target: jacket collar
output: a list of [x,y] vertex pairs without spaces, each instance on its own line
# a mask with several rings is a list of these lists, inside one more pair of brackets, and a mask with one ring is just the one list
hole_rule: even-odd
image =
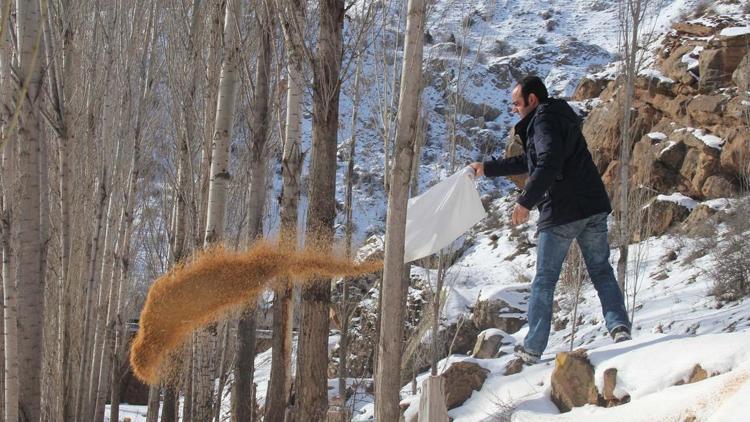
[[522,119],[514,126],[514,134],[518,135],[521,138],[524,149],[526,148],[528,127],[531,121],[536,114],[538,107],[528,114]]

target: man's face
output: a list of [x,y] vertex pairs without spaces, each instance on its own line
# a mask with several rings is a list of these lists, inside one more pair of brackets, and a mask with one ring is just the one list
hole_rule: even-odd
[[529,101],[524,101],[520,85],[517,85],[512,92],[512,111],[518,114],[522,119],[535,109],[538,104],[538,100],[535,94],[530,94],[528,100]]

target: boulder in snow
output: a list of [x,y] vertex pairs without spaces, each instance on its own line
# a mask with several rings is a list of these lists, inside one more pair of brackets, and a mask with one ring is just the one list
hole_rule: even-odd
[[445,380],[445,385],[446,405],[449,410],[459,406],[465,402],[476,391],[480,390],[486,379],[490,371],[472,362],[455,362],[441,375]]
[[504,373],[505,376],[511,375],[519,373],[523,370],[524,364],[523,360],[519,358],[515,358],[509,362],[506,366]]
[[472,315],[472,320],[477,329],[481,330],[485,330],[489,328],[495,328],[510,334],[516,333],[526,324],[525,311],[511,306],[506,302],[500,299],[484,300],[477,303]]
[[680,380],[674,385],[679,385],[690,384],[702,381],[716,374],[710,374],[703,368],[702,368],[700,364],[696,364],[693,368],[691,373],[687,380]]
[[659,197],[655,197],[645,206],[651,208],[650,218],[648,219],[650,236],[666,234],[668,228],[674,224],[683,221],[689,214],[691,210],[685,206],[676,201],[659,199]]
[[552,374],[551,381],[552,391],[551,396],[552,400],[561,412],[568,412],[574,407],[598,403],[598,393],[594,379],[594,368],[588,359],[585,349],[579,349],[572,352],[562,352],[557,354],[555,361],[555,368]]
[[486,359],[493,358],[496,354],[500,346],[504,344],[512,344],[513,340],[509,335],[501,330],[493,329],[489,329],[481,332],[478,336],[472,353],[472,357],[480,359]]
[[611,407],[626,403],[630,401],[630,396],[626,395],[619,399],[614,393],[617,380],[617,368],[608,368],[603,375],[604,384],[603,387],[603,392],[598,398],[598,405],[604,407]]

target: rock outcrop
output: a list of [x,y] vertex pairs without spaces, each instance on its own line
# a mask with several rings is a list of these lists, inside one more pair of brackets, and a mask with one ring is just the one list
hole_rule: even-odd
[[[731,31],[732,27],[748,25],[727,15],[674,24],[672,32],[665,36],[653,68],[641,71],[637,79],[633,109],[634,141],[629,177],[630,186],[636,186],[650,192],[651,197],[678,192],[698,201],[736,196],[740,190],[740,180],[750,174],[750,42],[750,35],[744,31]],[[595,75],[582,79],[573,98],[583,100],[598,96],[582,127],[593,158],[616,207],[618,198],[614,194],[619,186],[622,107],[621,95],[616,81]],[[685,219],[686,213],[671,204],[652,204],[660,209],[652,228],[655,234],[663,233],[668,227]]]
[[748,45],[750,45],[750,34],[745,34],[733,36],[725,36],[720,34],[713,37],[708,43],[706,47],[700,56],[699,65],[700,78],[699,89],[702,92],[709,92],[719,88],[725,87],[730,85],[732,81],[732,75],[748,51]]
[[735,70],[733,74],[732,80],[741,91],[750,91],[750,54],[748,52]]

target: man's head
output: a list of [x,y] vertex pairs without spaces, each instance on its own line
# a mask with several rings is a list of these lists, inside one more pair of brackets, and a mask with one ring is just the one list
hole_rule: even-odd
[[547,101],[548,97],[548,92],[542,80],[536,76],[528,76],[517,85],[512,92],[512,99],[513,111],[519,114],[523,118],[533,111],[539,104]]

